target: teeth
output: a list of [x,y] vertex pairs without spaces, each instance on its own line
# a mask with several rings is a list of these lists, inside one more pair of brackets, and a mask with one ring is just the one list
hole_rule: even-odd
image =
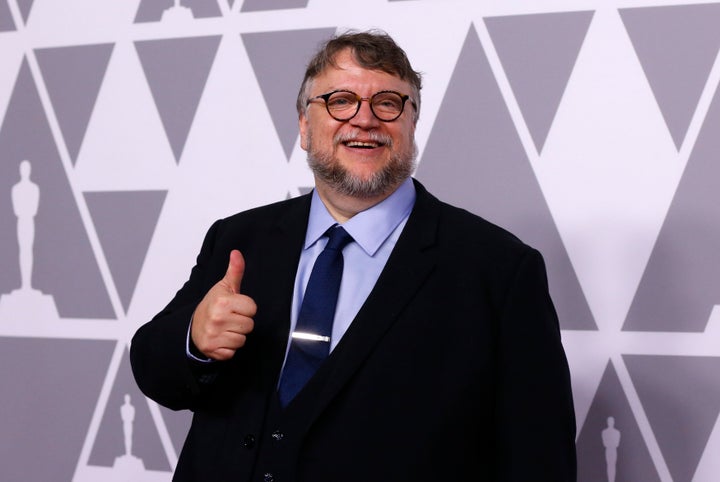
[[369,142],[353,141],[348,141],[346,145],[350,147],[376,147],[379,145],[376,143]]

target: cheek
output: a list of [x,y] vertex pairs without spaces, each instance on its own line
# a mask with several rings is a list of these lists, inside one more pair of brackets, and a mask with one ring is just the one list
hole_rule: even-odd
[[395,148],[406,149],[413,144],[414,140],[414,130],[411,128],[404,127],[406,128],[399,129],[392,134],[395,141]]
[[333,126],[319,125],[321,126],[315,126],[310,130],[308,130],[306,137],[306,144],[314,149],[324,149],[322,150],[332,149],[334,144],[333,139],[337,131],[337,129]]

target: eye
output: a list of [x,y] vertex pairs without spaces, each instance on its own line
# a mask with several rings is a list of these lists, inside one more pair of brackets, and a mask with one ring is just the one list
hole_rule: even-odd
[[327,101],[328,108],[335,110],[340,110],[349,108],[353,107],[357,104],[357,100],[355,96],[350,93],[344,92],[338,92],[330,96]]
[[384,93],[376,95],[373,101],[373,105],[376,109],[380,109],[384,111],[391,112],[397,112],[401,110],[403,101],[399,95],[392,93]]

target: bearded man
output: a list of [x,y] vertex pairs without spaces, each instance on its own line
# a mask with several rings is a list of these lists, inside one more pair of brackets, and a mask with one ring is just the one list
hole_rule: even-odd
[[167,307],[136,333],[131,346],[131,362],[137,382],[145,395],[172,409],[192,409],[194,418],[175,472],[175,481],[350,482],[430,482],[453,481],[563,482],[575,480],[575,426],[569,372],[541,255],[506,231],[474,215],[439,201],[412,177],[416,155],[414,132],[420,109],[421,80],[404,53],[386,33],[348,32],[329,40],[309,63],[297,100],[301,141],[315,178],[315,189],[308,195],[247,211],[216,222],[209,230],[190,277]]

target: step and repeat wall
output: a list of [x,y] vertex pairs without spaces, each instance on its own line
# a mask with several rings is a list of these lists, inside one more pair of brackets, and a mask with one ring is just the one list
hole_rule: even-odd
[[0,0],[0,382],[0,479],[4,481],[169,481],[189,423],[189,413],[170,411],[146,399],[133,384],[127,351],[133,331],[166,304],[187,276],[211,221],[248,208],[306,193],[313,185],[299,141],[294,100],[308,59],[322,40],[345,29],[383,29],[395,38],[424,77],[423,102],[417,133],[419,164],[416,175],[435,195],[504,226],[544,253],[571,369],[578,427],[579,481],[717,481],[720,473],[720,92],[720,4],[640,0],[537,1],[323,0]]

